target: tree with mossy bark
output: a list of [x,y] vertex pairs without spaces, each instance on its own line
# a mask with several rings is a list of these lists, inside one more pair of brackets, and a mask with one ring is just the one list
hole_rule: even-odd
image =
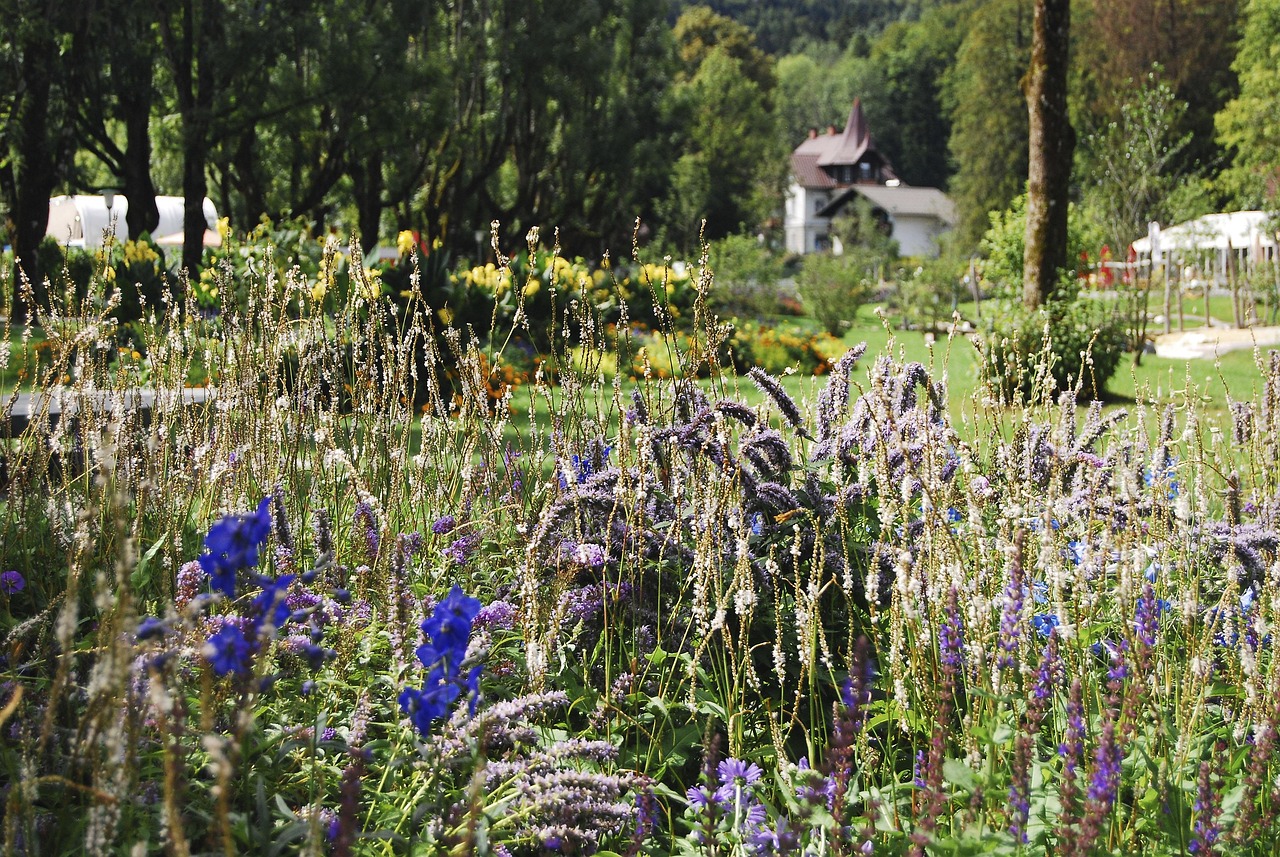
[[1028,107],[1029,129],[1029,153],[1027,218],[1024,257],[1023,302],[1033,310],[1051,297],[1062,269],[1066,267],[1068,200],[1075,136],[1067,108],[1067,90],[1069,59],[1070,0],[1035,0],[1031,60],[1024,86]]

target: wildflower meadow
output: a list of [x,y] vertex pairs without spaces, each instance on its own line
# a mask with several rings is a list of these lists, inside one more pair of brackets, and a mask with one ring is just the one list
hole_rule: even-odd
[[[0,358],[7,428],[0,468],[0,849],[5,854],[504,855],[1271,854],[1280,828],[1280,679],[1274,638],[1280,603],[1280,353],[1256,352],[1257,380],[1213,413],[1196,383],[1116,407],[1058,390],[1044,368],[1015,402],[998,382],[981,383],[955,408],[945,367],[857,347],[770,367],[750,358],[741,328],[715,315],[716,279],[707,264],[571,264],[530,236],[529,249],[452,278],[411,245],[395,270],[376,271],[332,238],[311,269],[287,263],[261,240],[194,283],[168,276],[127,320],[119,315],[127,270],[100,256],[86,294],[63,288],[26,324],[6,322]],[[8,298],[32,285],[5,281]]]

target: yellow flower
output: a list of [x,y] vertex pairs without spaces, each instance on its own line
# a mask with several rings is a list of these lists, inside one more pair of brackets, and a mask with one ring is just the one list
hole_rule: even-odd
[[443,324],[448,325],[452,324],[453,318],[453,311],[446,307],[437,311],[437,315]]
[[525,298],[533,297],[540,289],[540,283],[536,278],[530,277],[523,289],[523,294]]
[[381,271],[377,269],[365,268],[364,271],[365,276],[361,296],[368,301],[376,300],[382,293]]
[[412,231],[404,230],[398,233],[396,241],[397,248],[401,256],[406,256],[410,255],[416,243]]
[[229,217],[225,216],[218,219],[216,224],[217,230],[220,240],[224,243],[227,241],[230,234]]

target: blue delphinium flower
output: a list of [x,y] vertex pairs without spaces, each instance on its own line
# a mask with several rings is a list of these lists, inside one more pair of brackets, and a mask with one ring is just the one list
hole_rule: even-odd
[[271,531],[270,497],[264,497],[254,513],[225,516],[211,527],[203,543],[207,552],[199,557],[200,564],[210,579],[210,587],[232,599],[236,596],[237,574],[258,564],[260,550]]
[[221,629],[209,638],[204,647],[203,654],[217,675],[224,676],[232,673],[241,674],[248,671],[251,646],[242,629],[237,624],[225,623]]
[[1054,628],[1058,627],[1060,623],[1058,616],[1052,613],[1042,613],[1035,615],[1032,619],[1032,624],[1037,633],[1044,637],[1049,637]]
[[278,629],[282,627],[291,614],[287,599],[289,587],[295,578],[293,574],[286,574],[274,579],[263,579],[262,590],[252,601],[251,606],[259,618],[268,620],[272,629]]
[[1031,592],[1034,603],[1039,604],[1044,604],[1048,603],[1049,597],[1049,590],[1047,582],[1038,580],[1033,582]]
[[428,641],[417,649],[417,657],[428,670],[423,688],[404,688],[399,697],[400,705],[423,737],[427,737],[434,722],[446,716],[450,708],[465,691],[470,699],[473,712],[479,695],[480,666],[473,667],[464,677],[461,671],[472,626],[481,608],[480,601],[467,595],[455,585],[446,598],[438,603],[432,613],[421,625]]
[[151,639],[160,638],[171,631],[166,623],[157,617],[148,616],[141,621],[135,635],[137,641],[141,641]]

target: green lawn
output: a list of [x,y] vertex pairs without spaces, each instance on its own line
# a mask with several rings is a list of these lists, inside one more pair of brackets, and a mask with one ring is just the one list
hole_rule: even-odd
[[[1227,399],[1250,400],[1258,391],[1261,374],[1252,350],[1239,350],[1212,360],[1172,360],[1144,354],[1138,364],[1126,358],[1107,388],[1107,407],[1126,407],[1139,403],[1181,403],[1188,389],[1200,399],[1204,413],[1219,418],[1227,414]],[[877,306],[861,307],[855,322],[839,342],[847,348],[865,341],[867,350],[862,372],[855,372],[855,381],[865,379],[865,371],[877,357],[891,347],[894,358],[921,362],[947,380],[951,412],[957,426],[962,432],[975,408],[974,394],[979,388],[977,349],[966,337],[939,335],[930,344],[922,331],[901,330],[897,319],[877,314]],[[0,373],[0,394],[9,395],[16,388],[30,389],[36,344],[44,340],[41,332],[35,328],[28,343],[23,344],[21,328],[10,330],[8,367]],[[548,402],[540,396],[530,402],[529,387],[522,387],[514,399],[516,412],[507,431],[514,432],[530,431],[529,408],[534,407],[534,426],[550,425]],[[783,379],[784,384],[799,400],[811,399],[826,380],[797,374]],[[594,402],[585,402],[599,428],[616,431],[617,414],[608,401]],[[727,378],[726,383],[736,397],[749,404],[759,403],[763,398],[746,378]],[[772,320],[773,324],[800,332],[818,332],[818,325],[808,318],[780,317]],[[1230,314],[1229,298],[1215,296],[1210,300],[1213,312]],[[960,313],[972,318],[974,307],[972,303],[959,305]],[[630,383],[624,384],[623,397],[630,396]],[[601,391],[607,400],[613,393],[607,386]]]

